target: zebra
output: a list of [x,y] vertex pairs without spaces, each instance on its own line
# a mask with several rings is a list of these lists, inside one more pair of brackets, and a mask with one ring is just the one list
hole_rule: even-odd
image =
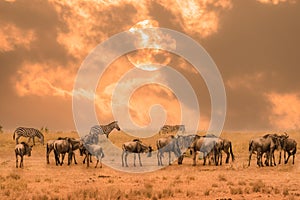
[[95,134],[100,135],[105,134],[108,139],[109,135],[114,128],[116,128],[119,132],[120,130],[120,129],[118,125],[118,123],[119,122],[115,121],[113,122],[112,122],[107,125],[96,125],[92,127],[91,126],[90,133],[91,134]]
[[164,134],[166,134],[174,132],[176,133],[180,131],[183,135],[185,132],[185,125],[165,125],[160,129],[159,134],[159,135]]
[[[18,140],[21,136],[25,137],[29,137],[28,142],[29,143],[32,137],[33,142],[33,145],[35,145],[35,142],[34,137],[38,137],[39,138],[42,145],[44,145],[44,136],[39,130],[32,128],[18,127],[15,131],[14,130],[13,139],[16,140],[16,144],[18,144]],[[16,137],[14,136],[17,135]]]

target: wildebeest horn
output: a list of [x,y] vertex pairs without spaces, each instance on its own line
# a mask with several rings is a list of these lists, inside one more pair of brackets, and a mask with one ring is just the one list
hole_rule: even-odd
[[285,131],[284,133],[287,138],[289,137],[289,136]]

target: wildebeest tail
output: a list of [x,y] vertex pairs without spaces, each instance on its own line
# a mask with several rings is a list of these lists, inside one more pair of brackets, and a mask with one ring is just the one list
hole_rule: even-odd
[[234,155],[232,149],[232,143],[230,141],[229,145],[230,144],[229,148],[231,156],[232,156],[232,160],[235,160]]
[[252,146],[253,142],[252,139],[249,143],[249,151],[250,153]]

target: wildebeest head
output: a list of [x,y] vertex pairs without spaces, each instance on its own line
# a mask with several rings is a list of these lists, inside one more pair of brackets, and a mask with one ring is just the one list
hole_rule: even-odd
[[31,155],[31,153],[33,145],[30,145],[30,146],[27,144],[24,145],[25,151],[26,153],[24,154],[28,155],[29,158]]
[[185,157],[185,153],[182,154],[182,155],[178,157],[178,165],[182,165],[184,157]]
[[152,156],[152,152],[153,150],[151,146],[148,146],[148,153],[147,157],[151,157]]

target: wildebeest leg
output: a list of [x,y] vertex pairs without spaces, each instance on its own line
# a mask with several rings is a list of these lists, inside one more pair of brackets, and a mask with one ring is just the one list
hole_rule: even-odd
[[286,158],[285,164],[287,164],[289,159],[291,155],[290,151],[287,151],[288,155],[287,160]]
[[49,156],[51,152],[51,151],[48,146],[47,144],[46,151],[46,158],[47,164],[50,164],[49,157]]
[[18,168],[18,156],[16,151],[16,168]]
[[261,151],[258,150],[257,153],[257,165],[260,167],[264,166],[262,164],[262,155]]
[[56,165],[57,167],[60,163],[59,158],[59,153],[55,150],[54,149],[54,154]]
[[99,161],[98,158],[95,166],[95,167],[96,169]]
[[193,157],[193,166],[196,166],[196,151],[194,151],[193,154],[194,154]]
[[293,154],[293,160],[292,164],[294,165],[295,154]]
[[75,153],[73,151],[71,161],[72,163],[72,157],[73,159],[75,164],[77,164],[76,158],[75,157]]
[[122,156],[122,167],[124,167],[124,155],[125,151],[123,149]]
[[219,154],[220,160],[220,165],[222,165],[222,154],[220,150]]
[[[61,167],[62,165],[64,160],[65,154],[66,153],[62,153],[62,159],[60,163]],[[58,158],[58,160],[59,160],[59,159]]]
[[27,143],[30,143],[31,139],[31,137],[29,137]]
[[286,150],[284,150],[284,162],[286,165]]
[[23,168],[23,155],[21,155],[20,168]]
[[276,165],[276,164],[274,152],[273,153],[273,161],[275,167]]
[[180,155],[178,159],[178,165],[182,165],[184,157],[184,153],[183,155]]
[[230,155],[229,151],[225,150],[227,151],[223,151],[226,153],[226,156],[227,154],[226,161],[224,162],[229,163]]
[[281,151],[280,149],[279,156],[279,160],[278,164],[281,164]]
[[161,165],[160,160],[160,150],[158,150],[157,154],[158,166],[160,166]]
[[73,153],[74,152],[69,152],[68,155],[68,165],[70,165],[72,161]]
[[140,166],[142,166],[142,164],[140,154],[139,152],[138,155]]
[[203,155],[203,159],[204,159],[203,165],[207,164],[206,163],[206,153],[204,151]]
[[250,166],[251,158],[253,152],[252,149],[249,153],[249,156],[248,167]]
[[89,165],[90,159],[89,161],[90,157],[90,156],[88,152],[86,152],[86,156],[87,160],[86,159],[87,163],[87,167],[89,167]]
[[169,151],[169,165],[171,165],[171,151]]
[[33,145],[35,145],[35,142],[34,137],[32,137],[33,141]]
[[126,151],[125,154],[124,158],[125,162],[125,166],[128,167],[127,158],[127,157],[129,153]]
[[136,167],[135,160],[136,162],[136,154],[134,152],[134,167]]
[[[273,160],[274,154],[274,150],[270,150],[269,154],[270,162],[270,166],[273,166]],[[275,160],[274,161],[275,163]]]

